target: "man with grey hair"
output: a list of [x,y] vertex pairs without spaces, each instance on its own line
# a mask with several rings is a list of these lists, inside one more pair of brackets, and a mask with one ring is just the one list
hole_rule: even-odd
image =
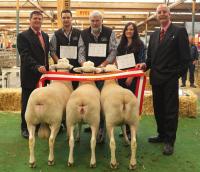
[[[103,17],[100,11],[92,11],[90,14],[89,19],[90,23],[90,27],[82,31],[81,34],[78,45],[78,50],[79,48],[78,55],[78,60],[81,65],[86,61],[90,60],[91,61],[95,64],[95,66],[103,67],[109,64],[114,62],[116,55],[117,43],[116,39],[115,34],[112,30],[112,29],[103,25]],[[102,133],[104,125],[104,121],[102,115],[101,116],[100,128],[99,137],[99,142],[103,141]],[[96,84],[99,89],[101,89],[103,85],[103,81],[97,81]]]
[[183,75],[187,69],[190,59],[190,52],[187,32],[185,28],[176,26],[171,22],[170,17],[170,10],[166,4],[161,4],[157,6],[156,13],[157,19],[160,23],[160,30],[155,31],[150,37],[147,55],[146,63],[138,64],[136,66],[137,68],[141,68],[145,70],[151,69],[150,74],[150,82],[152,86],[153,100],[153,105],[155,117],[157,125],[157,129],[158,135],[154,137],[151,137],[147,140],[151,143],[164,143],[164,147],[163,152],[164,155],[172,155],[174,151],[174,145],[176,138],[176,133],[178,125],[178,112],[179,108],[178,81],[179,77]]

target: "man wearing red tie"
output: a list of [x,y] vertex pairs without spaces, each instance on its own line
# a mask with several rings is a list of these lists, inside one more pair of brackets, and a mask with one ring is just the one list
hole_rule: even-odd
[[41,27],[43,19],[42,13],[39,11],[33,11],[30,15],[30,25],[29,29],[21,33],[17,36],[17,47],[20,55],[21,63],[20,72],[22,92],[21,105],[21,133],[24,138],[28,138],[29,136],[25,119],[25,113],[28,100],[31,93],[36,87],[37,84],[42,74],[46,73],[49,67],[48,62],[49,42],[49,38],[47,34],[42,31],[41,32]]
[[166,4],[161,4],[157,7],[156,12],[157,18],[160,23],[160,30],[154,32],[150,37],[146,62],[141,64],[136,65],[137,68],[141,68],[145,70],[151,69],[150,72],[150,82],[152,86],[153,100],[153,105],[155,117],[157,125],[157,129],[158,135],[154,137],[151,137],[147,140],[151,143],[164,143],[164,147],[163,152],[164,155],[172,155],[174,151],[174,145],[176,138],[176,133],[178,125],[178,111],[179,107],[178,82],[179,77],[184,74],[187,69],[190,59],[190,52],[187,32],[185,28],[176,26],[171,23],[170,16],[170,10]]

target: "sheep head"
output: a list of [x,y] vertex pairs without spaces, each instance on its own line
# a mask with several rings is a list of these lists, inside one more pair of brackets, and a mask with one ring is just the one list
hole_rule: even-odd
[[103,72],[112,72],[119,71],[121,70],[117,69],[117,66],[113,64],[109,64],[105,67],[103,67]]
[[73,69],[75,72],[80,73],[101,73],[99,71],[100,69],[95,67],[93,62],[89,61],[85,62],[84,62],[82,67],[78,67]]
[[68,59],[64,58],[61,59],[59,59],[57,65],[56,63],[55,67],[57,70],[58,71],[66,71],[67,70],[68,71],[74,67],[70,64]]

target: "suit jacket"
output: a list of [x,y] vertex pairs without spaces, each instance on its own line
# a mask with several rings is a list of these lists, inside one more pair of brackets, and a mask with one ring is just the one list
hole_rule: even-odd
[[49,38],[47,34],[42,31],[42,35],[45,43],[45,52],[44,49],[43,49],[38,37],[30,27],[29,29],[21,33],[17,36],[17,47],[20,55],[21,63],[20,71],[21,79],[21,87],[26,88],[35,88],[42,74],[36,69],[40,66],[45,66],[48,71],[49,64],[48,66],[49,41]]
[[186,71],[190,60],[190,52],[189,45],[188,36],[187,32],[185,28],[176,26],[172,24],[171,24],[167,30],[163,39],[161,43],[159,40],[160,35],[160,31],[155,31],[150,37],[146,61],[147,69],[151,68],[150,75],[150,83],[153,85],[159,85],[164,83],[165,82],[170,82],[170,78],[177,77],[177,79]]

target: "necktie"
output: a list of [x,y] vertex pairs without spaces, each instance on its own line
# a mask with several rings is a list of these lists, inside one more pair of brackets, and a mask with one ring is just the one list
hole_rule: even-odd
[[40,33],[38,30],[37,35],[42,46],[45,52],[45,45],[44,40],[42,36],[41,31]]
[[160,32],[160,42],[163,40],[165,32],[163,28]]
[[46,61],[46,56],[45,47],[45,43],[43,38],[41,32],[38,31],[37,34],[38,37],[44,51],[45,54],[44,61],[45,66],[47,64]]

